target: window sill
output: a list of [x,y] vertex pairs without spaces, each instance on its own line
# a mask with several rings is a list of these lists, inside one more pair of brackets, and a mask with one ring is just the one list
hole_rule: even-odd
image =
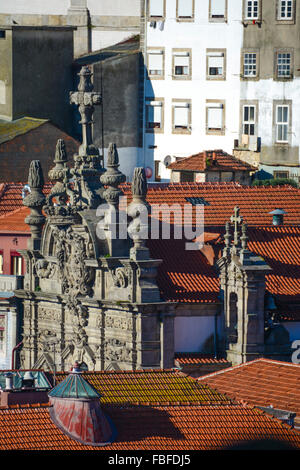
[[181,134],[190,135],[192,131],[187,128],[173,128],[172,130],[172,134],[178,134],[183,135]]
[[209,22],[214,23],[227,23],[227,17],[217,18],[210,17],[209,20]]
[[212,130],[207,129],[206,131],[206,135],[217,135],[224,136],[225,134],[225,130],[219,129],[220,130],[215,129],[217,130],[214,130],[210,129]]
[[172,75],[172,80],[191,80],[191,75]]
[[194,22],[194,16],[192,17],[177,17],[176,20],[178,22]]
[[157,133],[163,133],[163,128],[147,128],[146,131],[146,133],[152,134]]
[[272,79],[275,81],[279,81],[284,82],[293,81],[293,76],[285,77],[277,77],[277,76]]
[[213,81],[224,81],[226,80],[226,76],[222,75],[218,76],[217,75],[215,76],[211,76],[207,75],[206,78],[206,80]]
[[295,23],[295,22],[294,18],[290,20],[284,19],[276,19],[275,24],[280,25],[294,25]]
[[149,75],[148,73],[148,80],[163,80],[165,79],[164,75]]

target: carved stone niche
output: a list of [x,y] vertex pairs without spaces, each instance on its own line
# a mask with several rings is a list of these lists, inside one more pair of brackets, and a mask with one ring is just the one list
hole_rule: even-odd
[[125,363],[132,363],[132,348],[128,346],[127,342],[125,340],[121,340],[116,338],[107,338],[104,344],[104,358],[107,365],[112,362]]

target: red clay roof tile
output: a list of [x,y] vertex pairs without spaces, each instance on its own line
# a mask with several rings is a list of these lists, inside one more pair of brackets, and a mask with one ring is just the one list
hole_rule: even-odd
[[222,150],[210,150],[195,154],[179,160],[169,165],[167,168],[176,171],[197,171],[201,172],[206,170],[213,171],[256,171],[257,168],[227,153]]

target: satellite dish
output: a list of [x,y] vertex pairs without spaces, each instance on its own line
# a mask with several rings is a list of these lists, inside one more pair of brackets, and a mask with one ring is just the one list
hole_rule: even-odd
[[145,170],[146,178],[151,178],[153,173],[152,168],[148,167],[146,167]]
[[169,165],[172,161],[172,159],[170,155],[167,155],[164,159],[163,164],[164,162],[165,167],[168,167]]

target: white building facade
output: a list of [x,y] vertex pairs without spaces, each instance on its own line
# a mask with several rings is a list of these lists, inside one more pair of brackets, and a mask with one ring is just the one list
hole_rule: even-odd
[[299,141],[300,137],[299,106],[299,71],[296,66],[300,62],[296,29],[300,19],[296,14],[296,1],[274,0],[156,0],[144,0],[145,28],[142,42],[146,69],[145,80],[144,162],[149,162],[153,157],[156,181],[170,179],[170,173],[166,165],[180,157],[185,157],[204,150],[221,149],[259,167],[267,177],[291,177],[298,181],[299,173]]

